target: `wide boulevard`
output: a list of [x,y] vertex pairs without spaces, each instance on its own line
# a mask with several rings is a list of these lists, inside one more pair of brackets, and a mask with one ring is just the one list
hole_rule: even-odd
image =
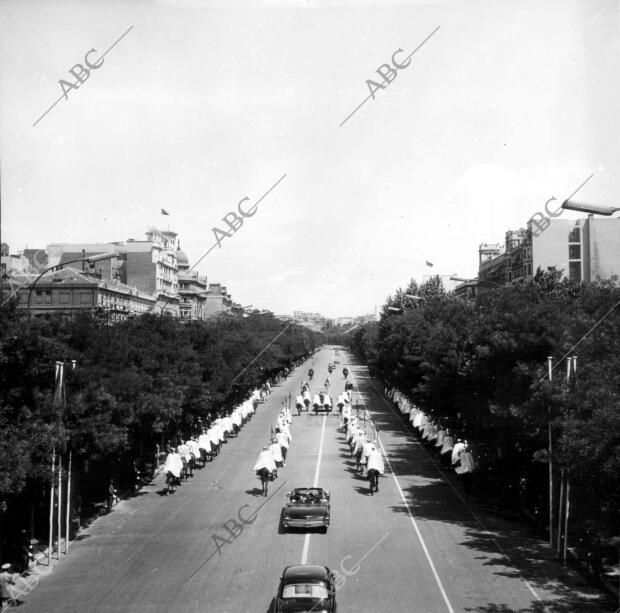
[[[269,611],[282,570],[289,564],[321,563],[338,572],[338,611],[423,613],[478,612],[499,613],[572,611],[579,613],[614,611],[574,574],[552,561],[552,554],[519,523],[492,513],[474,497],[466,497],[452,472],[444,472],[405,428],[377,382],[345,351],[326,346],[279,384],[237,436],[224,445],[221,454],[171,496],[164,496],[162,477],[91,525],[20,606],[23,613],[60,611],[85,613],[131,612],[244,613]],[[293,403],[310,366],[314,367],[313,394],[323,385],[331,359],[340,360],[332,376],[331,395],[335,399],[344,388],[343,367],[347,367],[355,385],[354,399],[368,415],[367,432],[379,441],[387,462],[378,494],[370,496],[367,481],[356,474],[336,414],[293,413],[291,429],[293,440],[286,464],[264,498],[252,468],[284,402],[291,396]],[[331,490],[332,521],[327,533],[283,533],[279,528],[280,513],[291,487],[316,485]]]

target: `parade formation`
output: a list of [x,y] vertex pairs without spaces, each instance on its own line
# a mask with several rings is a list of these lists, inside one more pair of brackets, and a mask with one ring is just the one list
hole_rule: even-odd
[[[389,535],[390,520],[404,530],[403,513],[389,517],[390,509],[403,509],[394,505],[396,488],[392,486],[394,442],[384,430],[380,439],[375,414],[366,410],[367,392],[362,395],[353,376],[345,366],[336,376],[337,352],[327,362],[323,353],[322,366],[329,372],[326,382],[317,362],[296,365],[296,382],[285,382],[279,390],[267,382],[232,410],[222,411],[192,435],[167,446],[166,459],[152,485],[161,497],[159,516],[169,516],[169,509],[187,508],[188,525],[174,520],[168,532],[154,532],[151,554],[157,556],[156,541],[176,538],[176,530],[194,533],[197,550],[208,550],[203,561],[178,559],[173,563],[190,569],[179,579],[184,588],[193,577],[210,591],[221,592],[219,604],[207,605],[206,611],[251,611],[245,591],[237,595],[246,605],[238,607],[225,586],[232,565],[245,565],[247,581],[254,581],[254,587],[265,581],[273,596],[268,612],[283,611],[309,612],[336,611],[338,600],[356,601],[355,590],[340,594],[348,579],[359,572],[362,564],[369,566],[366,577],[382,577],[376,581],[394,582],[391,574],[383,569],[392,552],[386,552],[376,561],[373,552]],[[452,439],[394,388],[386,388],[383,398],[411,416],[411,421],[447,446]],[[19,577],[5,564],[0,582],[4,594],[14,594]],[[209,501],[209,511],[199,513],[197,525],[188,512],[196,500]],[[456,441],[450,450],[462,467],[467,448],[464,442]],[[397,556],[414,556],[416,544],[401,551],[396,543]],[[432,586],[423,593],[426,600],[437,604]],[[228,496],[234,496],[242,502],[235,513]],[[203,527],[219,524],[219,533],[210,535]],[[145,574],[158,572],[161,560],[141,577],[152,586]],[[267,554],[278,568],[258,563]],[[391,477],[385,488],[380,483],[387,470]],[[281,569],[278,585],[269,574]],[[297,544],[302,548],[301,564],[297,558]],[[243,458],[247,462],[245,471],[238,471]],[[405,599],[393,610],[404,610]],[[246,460],[258,451],[255,463]],[[321,460],[330,465],[321,473]],[[310,536],[319,533],[310,549]],[[339,565],[332,551],[343,557]],[[7,602],[20,603],[17,599],[7,596]],[[430,605],[420,610],[441,610]],[[354,542],[356,537],[366,541],[363,545]],[[403,532],[403,543],[410,542]]]

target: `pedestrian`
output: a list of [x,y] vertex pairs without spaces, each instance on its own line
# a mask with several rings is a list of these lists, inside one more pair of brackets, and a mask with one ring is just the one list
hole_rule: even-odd
[[107,509],[108,513],[111,512],[113,506],[115,502],[118,503],[119,499],[117,494],[117,490],[115,489],[114,480],[110,479],[108,490]]
[[15,585],[15,583],[10,572],[11,566],[10,562],[0,565],[0,607],[4,610],[5,605],[12,601],[13,597],[10,590],[10,585]]
[[75,499],[75,504],[72,511],[72,520],[71,520],[73,531],[73,536],[77,535],[81,527],[82,497],[78,494]]
[[20,533],[20,551],[21,565],[20,572],[23,574],[28,574],[31,562],[35,559],[29,533],[23,528]]

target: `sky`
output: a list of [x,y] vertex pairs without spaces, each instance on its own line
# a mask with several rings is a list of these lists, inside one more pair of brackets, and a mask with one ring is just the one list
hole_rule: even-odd
[[[387,2],[245,1],[63,1],[0,0],[0,183],[2,238],[14,252],[61,242],[104,242],[144,238],[149,226],[176,231],[192,265],[217,242],[213,228],[231,232],[195,267],[210,280],[226,285],[234,301],[284,314],[299,310],[335,317],[370,313],[400,287],[427,274],[476,276],[480,243],[503,243],[506,231],[519,228],[553,196],[560,202],[591,176],[578,194],[583,201],[620,206],[620,69],[620,0],[476,0]],[[222,219],[239,205],[247,211],[267,192],[251,216],[233,233]],[[375,71],[394,59],[401,64],[418,46],[409,63],[387,82]],[[87,59],[92,65],[108,49],[101,65],[79,81],[69,70]],[[344,123],[340,125],[372,92],[372,96]],[[563,218],[578,218],[578,213],[564,212]]]

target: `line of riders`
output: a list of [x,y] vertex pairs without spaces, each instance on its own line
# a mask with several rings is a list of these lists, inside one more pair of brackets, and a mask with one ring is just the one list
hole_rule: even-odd
[[272,427],[272,433],[269,444],[264,446],[255,464],[251,469],[256,475],[261,482],[262,495],[268,496],[268,483],[278,477],[278,468],[285,467],[288,450],[292,440],[292,436],[290,430],[290,426],[292,422],[290,408],[284,405],[279,414],[276,422],[275,429]]
[[238,407],[227,414],[222,413],[197,436],[193,436],[176,447],[168,446],[163,471],[166,477],[166,494],[174,493],[176,488],[193,476],[194,469],[204,467],[206,463],[213,460],[220,452],[222,445],[232,438],[236,437],[242,426],[251,419],[261,399],[264,401],[270,392],[270,386],[267,384],[259,390],[255,390],[251,397]]
[[364,428],[360,427],[358,415],[354,413],[349,399],[344,396],[342,405],[338,403],[341,419],[340,429],[344,434],[352,457],[355,461],[355,469],[361,476],[366,469],[366,476],[369,481],[369,493],[372,495],[379,490],[378,484],[379,476],[384,474],[384,466],[383,457],[376,441],[371,443]]
[[[349,446],[351,457],[355,459],[357,472],[361,474],[366,470],[369,483],[369,491],[371,495],[379,491],[378,484],[379,476],[384,474],[384,466],[383,457],[376,443],[370,441],[364,429],[359,426],[357,411],[353,412],[352,397],[353,384],[347,380],[344,392],[339,395],[336,403],[340,420],[340,431],[345,434],[346,441]],[[327,391],[330,385],[326,385],[326,390],[315,394],[312,404],[315,413],[322,409],[328,412],[332,411],[332,401]],[[301,394],[296,397],[296,408],[299,416],[303,410],[309,411],[311,400],[309,385],[308,381],[303,381],[301,389]],[[344,377],[348,380],[348,370],[344,367],[343,372]],[[329,376],[326,383],[329,384]]]
[[[264,446],[255,465],[251,469],[261,481],[261,489],[264,496],[268,496],[268,483],[277,478],[278,468],[286,466],[286,457],[292,438],[290,427],[292,422],[290,406],[284,405],[278,417],[269,445]],[[303,410],[309,411],[311,402],[316,413],[321,410],[332,412],[332,400],[328,392],[330,384],[329,375],[325,383],[325,389],[314,395],[314,399],[311,400],[310,387],[309,381],[314,377],[314,369],[310,368],[308,372],[308,379],[303,381],[300,394],[296,399],[296,408],[299,416]],[[345,402],[350,403],[353,386],[349,381],[346,386],[346,391],[338,397],[338,403],[340,414]],[[343,368],[343,374],[346,380],[348,376],[348,368]]]
[[[296,398],[295,402],[298,415],[301,415],[302,411],[309,411],[311,405],[316,415],[320,411],[332,412],[333,402],[329,392],[331,381],[329,375],[325,381],[323,389],[311,396],[309,380],[311,380],[314,373],[312,367],[308,372],[308,379],[302,382],[300,394]],[[345,385],[345,392],[352,392],[353,386],[352,382],[347,381]],[[346,380],[348,376],[348,369],[344,367],[343,373]],[[339,408],[341,414],[340,405]]]

